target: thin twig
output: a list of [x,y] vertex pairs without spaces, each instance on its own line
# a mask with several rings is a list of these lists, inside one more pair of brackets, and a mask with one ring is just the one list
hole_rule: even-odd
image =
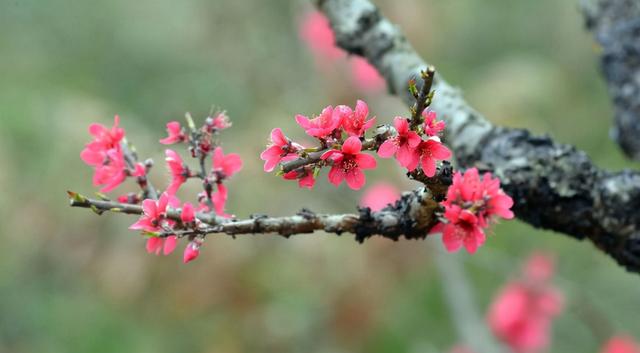
[[419,94],[415,96],[416,100],[415,104],[411,108],[412,117],[410,124],[410,129],[415,130],[423,121],[422,114],[425,109],[429,106],[432,95],[431,90],[433,83],[435,72],[435,68],[432,66],[428,66],[426,70],[421,71],[421,78],[423,82]]

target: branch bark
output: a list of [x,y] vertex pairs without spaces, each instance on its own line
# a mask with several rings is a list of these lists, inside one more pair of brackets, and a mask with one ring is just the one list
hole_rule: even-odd
[[[438,201],[444,198],[442,194],[433,193],[426,187],[421,187],[413,191],[405,193],[396,203],[376,212],[372,212],[369,208],[358,208],[358,214],[318,214],[305,209],[292,216],[282,217],[271,217],[264,215],[255,215],[251,218],[242,220],[221,218],[209,213],[199,213],[195,216],[205,224],[196,231],[191,230],[171,232],[180,236],[195,234],[225,234],[229,235],[274,233],[287,237],[297,234],[312,233],[318,230],[336,234],[349,233],[355,234],[356,241],[362,242],[374,234],[397,241],[402,235],[407,239],[424,239],[432,227],[438,223],[437,212],[442,212]],[[106,212],[116,212],[130,214],[143,214],[141,205],[125,204],[108,200],[100,200],[88,198],[69,191],[71,207],[90,208],[99,214]],[[180,208],[168,211],[167,218],[180,220]],[[451,167],[443,168],[444,176],[442,180],[450,183]]]
[[587,28],[592,32],[596,40],[601,46],[600,66],[608,87],[615,111],[614,125],[611,130],[611,136],[620,146],[626,155],[635,160],[640,160],[640,3],[636,0],[597,0],[589,1],[583,0],[581,4]]
[[[431,107],[448,123],[446,141],[453,149],[458,162],[463,167],[475,166],[492,172],[500,178],[504,189],[516,202],[514,210],[518,218],[536,227],[554,230],[577,239],[589,239],[600,249],[630,271],[640,272],[640,206],[640,174],[635,171],[610,172],[596,167],[583,152],[572,146],[555,142],[549,136],[535,136],[526,130],[494,126],[464,100],[460,91],[449,84],[437,73],[433,85],[436,95]],[[416,52],[398,28],[385,18],[369,0],[316,0],[317,7],[329,18],[338,45],[349,53],[365,57],[385,77],[390,92],[397,95],[409,105],[413,103],[413,97],[406,88],[410,79],[418,79],[420,71],[429,66]]]

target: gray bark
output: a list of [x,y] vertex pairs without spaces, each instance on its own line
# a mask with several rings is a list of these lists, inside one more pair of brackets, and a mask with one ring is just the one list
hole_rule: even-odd
[[604,77],[607,83],[615,112],[614,125],[611,130],[611,136],[620,146],[626,155],[635,160],[640,160],[640,1],[634,0],[600,0],[591,2],[583,1],[582,6],[587,28],[592,31],[596,40],[601,45],[600,66]]
[[[449,84],[437,73],[433,87],[437,94],[431,106],[447,123],[446,142],[452,147],[460,167],[475,167],[492,172],[500,178],[504,189],[515,201],[514,210],[518,218],[536,227],[553,230],[578,239],[589,239],[600,249],[630,271],[640,273],[640,173],[634,171],[610,172],[599,168],[592,163],[585,153],[569,145],[554,142],[550,137],[533,135],[526,130],[500,127],[492,124],[466,102],[460,91]],[[407,90],[407,82],[414,77],[419,82],[419,72],[427,67],[427,63],[419,56],[398,28],[384,17],[369,0],[319,0],[316,6],[327,15],[335,32],[337,44],[349,53],[365,57],[385,77],[390,92],[397,95],[409,105],[413,103],[413,98]]]

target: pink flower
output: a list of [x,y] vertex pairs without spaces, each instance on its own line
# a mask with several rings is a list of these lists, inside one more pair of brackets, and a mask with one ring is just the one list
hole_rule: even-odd
[[[93,182],[94,186],[103,186],[100,190],[100,192],[109,192],[118,187],[121,183],[125,181],[127,174],[126,164],[121,150],[117,149],[111,149],[105,152],[105,157],[101,165],[96,167],[94,171]],[[140,171],[138,166],[133,174],[137,175]],[[143,174],[144,176],[144,167],[143,169]]]
[[191,203],[187,202],[183,204],[183,205],[181,213],[181,221],[185,224],[190,224],[195,222],[195,211],[194,207]]
[[470,168],[463,174],[456,172],[453,177],[453,182],[447,192],[447,199],[441,203],[445,210],[444,216],[447,222],[432,229],[432,233],[441,231],[443,235],[443,242],[447,251],[457,251],[463,244],[469,253],[474,253],[485,241],[484,229],[494,217],[501,217],[507,219],[512,218],[513,214],[509,209],[513,203],[510,197],[500,189],[499,179],[493,179],[490,173],[486,173],[481,180],[477,168]]
[[345,55],[340,49],[336,47],[335,42],[334,34],[331,28],[328,20],[323,14],[318,11],[314,11],[306,14],[301,23],[299,36],[309,47],[313,53],[318,56],[323,61],[327,60],[332,61]]
[[334,108],[331,106],[326,106],[318,117],[311,119],[299,114],[295,117],[296,121],[305,131],[310,136],[318,138],[327,138],[331,136],[337,128],[341,126],[343,120],[352,114],[351,108],[343,105],[339,105]]
[[[431,138],[422,142],[416,147],[415,152],[419,158],[424,174],[428,177],[433,177],[436,172],[436,161],[441,160],[448,160],[451,156],[451,151],[440,142],[437,140]],[[413,171],[417,165],[414,158],[414,160],[406,166],[409,171]]]
[[360,137],[364,135],[365,131],[372,127],[375,124],[376,118],[374,117],[369,120],[366,120],[369,112],[367,104],[363,101],[357,100],[356,106],[354,112],[350,115],[343,119],[342,126],[349,136],[355,136]]
[[[550,339],[550,328],[553,318],[560,314],[564,305],[564,300],[562,294],[548,282],[552,277],[529,277],[529,273],[525,271],[522,278],[508,283],[499,293],[492,303],[487,316],[489,326],[496,336],[503,341],[516,353],[527,352],[536,352],[542,350],[548,346]],[[532,263],[540,261],[542,255],[538,254],[528,260],[525,268],[530,267]],[[546,259],[547,265],[553,266],[550,259]],[[546,270],[553,271],[552,267]]]
[[350,136],[344,143],[341,150],[330,150],[324,153],[321,157],[322,160],[330,159],[334,162],[328,175],[328,181],[337,186],[344,180],[351,189],[358,190],[365,184],[366,179],[362,169],[374,169],[377,165],[375,158],[367,154],[361,153],[362,144],[358,137]]
[[146,249],[148,253],[155,253],[156,255],[160,255],[161,251],[164,255],[168,255],[174,251],[177,244],[177,238],[174,234],[166,237],[159,237],[153,236],[148,238],[146,244]]
[[230,127],[231,123],[228,117],[225,112],[219,112],[215,117],[211,118],[211,117],[207,118],[206,123],[206,125],[207,131],[212,132],[210,131],[217,130],[223,130]]
[[351,60],[351,71],[354,84],[359,88],[365,91],[379,91],[385,88],[385,81],[376,69],[365,59],[361,57],[355,56]]
[[217,179],[221,180],[229,178],[242,169],[243,164],[241,159],[239,155],[235,153],[224,155],[223,151],[221,147],[216,147],[213,153],[212,160],[212,169],[213,173],[217,175]]
[[600,353],[640,353],[640,346],[635,341],[632,337],[624,335],[616,335],[609,339],[602,349]]
[[162,144],[172,144],[180,142],[185,141],[186,138],[178,121],[172,121],[166,124],[166,128],[168,133],[168,137],[167,137],[158,141]]
[[281,128],[274,128],[271,132],[271,142],[263,152],[261,153],[260,158],[265,161],[264,168],[265,173],[273,171],[278,164],[284,159],[285,160],[297,157],[296,153],[303,147],[290,141],[282,132]]
[[424,133],[429,136],[436,136],[445,129],[445,122],[436,120],[436,114],[434,111],[426,110],[422,113],[424,120]]
[[443,237],[442,239],[447,251],[452,252],[459,250],[464,245],[465,249],[471,254],[475,253],[478,248],[485,242],[485,235],[478,223],[478,219],[472,212],[463,209],[456,205],[446,208],[444,216],[449,221],[443,227],[442,231]]
[[298,180],[299,187],[304,188],[312,189],[315,184],[315,179],[313,169],[309,168],[302,168],[300,169],[291,171],[284,174],[283,178],[287,180]]
[[199,255],[199,250],[202,244],[201,240],[200,240],[196,238],[188,243],[184,251],[183,258],[183,263],[187,263],[196,259]]
[[421,139],[419,135],[409,129],[409,123],[407,119],[400,117],[394,117],[394,126],[398,134],[388,139],[382,144],[378,150],[378,155],[383,158],[389,158],[395,155],[396,158],[400,165],[406,168],[413,166],[412,171],[418,165],[418,156],[415,151],[416,147],[421,143]]
[[143,214],[138,221],[131,225],[128,229],[137,230],[142,230],[148,232],[157,232],[161,230],[163,226],[172,227],[175,223],[174,221],[166,218],[167,207],[170,206],[175,208],[179,205],[179,201],[173,196],[171,196],[165,192],[160,197],[158,200],[147,199],[143,200],[142,204]]
[[369,207],[373,211],[377,211],[381,210],[390,204],[394,204],[400,197],[400,194],[396,187],[390,184],[386,183],[377,183],[368,189],[363,196],[359,204],[364,207]]
[[223,183],[218,183],[216,192],[212,193],[211,198],[217,215],[227,218],[231,216],[224,212],[225,207],[228,196],[228,191],[226,187]]
[[166,155],[166,160],[171,176],[171,182],[169,186],[166,191],[170,195],[175,195],[175,194],[183,183],[185,182],[190,175],[189,169],[184,163],[179,154],[172,150],[168,149],[165,151]]
[[137,166],[132,170],[128,170],[124,158],[121,145],[120,145],[125,135],[125,130],[119,127],[119,118],[116,114],[114,118],[114,126],[110,129],[100,124],[96,123],[91,124],[89,128],[89,133],[93,136],[93,140],[85,146],[80,156],[83,161],[94,168],[93,182],[95,186],[103,186],[100,192],[108,192],[114,189],[125,180],[128,175],[140,176],[144,176],[144,167]]
[[488,199],[486,212],[489,216],[496,215],[505,219],[511,219],[515,216],[510,209],[513,205],[513,199],[504,193],[504,192],[500,187],[500,180],[497,178],[492,178],[491,173],[485,173],[482,182],[482,197]]
[[94,140],[85,147],[95,150],[106,150],[116,148],[120,148],[120,143],[125,135],[125,129],[118,127],[120,120],[118,115],[114,115],[114,126],[110,129],[99,123],[94,123],[89,126],[89,133],[94,136]]
[[100,192],[108,192],[114,189],[126,179],[126,171],[125,173],[126,165],[121,150],[112,149],[105,152],[101,164],[94,169],[93,182],[94,186],[99,186],[104,185],[100,190]]

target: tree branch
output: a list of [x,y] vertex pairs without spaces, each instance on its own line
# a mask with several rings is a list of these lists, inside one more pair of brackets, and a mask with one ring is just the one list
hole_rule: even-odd
[[[640,174],[635,171],[610,172],[594,166],[585,153],[571,146],[557,143],[547,136],[534,136],[526,130],[494,126],[468,104],[457,89],[451,86],[439,74],[434,78],[433,88],[438,93],[431,106],[447,123],[447,142],[453,149],[459,164],[464,167],[474,166],[491,171],[500,178],[504,189],[516,202],[514,209],[517,217],[536,227],[554,230],[579,239],[588,238],[598,247],[630,271],[640,272],[640,206]],[[409,80],[417,78],[428,65],[415,51],[399,29],[384,17],[369,0],[316,0],[319,9],[326,14],[336,35],[337,44],[349,53],[364,56],[386,78],[390,92],[396,94],[410,106],[415,98],[406,88]]]
[[608,87],[615,111],[615,117],[614,126],[611,130],[611,136],[620,146],[626,155],[635,160],[640,160],[640,3],[636,0],[595,0],[591,1],[583,0],[581,4],[585,18],[586,26],[592,33],[602,49],[600,60],[600,66]]
[[[294,234],[311,233],[317,230],[338,234],[347,233],[355,234],[357,241],[361,242],[370,237],[376,235],[395,240],[403,236],[408,239],[424,239],[431,228],[438,223],[438,215],[442,210],[438,202],[443,199],[445,190],[451,183],[452,170],[450,164],[442,164],[435,177],[428,179],[432,189],[423,186],[405,194],[394,204],[375,212],[366,207],[358,209],[358,214],[318,214],[305,209],[292,216],[282,217],[271,217],[264,215],[256,215],[244,220],[220,218],[211,213],[199,213],[195,216],[204,224],[197,230],[176,231],[171,233],[181,236],[195,234],[226,234],[230,235],[275,233],[287,237]],[[71,207],[89,208],[99,214],[107,211],[141,215],[143,211],[141,205],[119,203],[109,200],[100,200],[88,198],[74,192],[68,192]],[[180,209],[170,209],[166,216],[171,219],[180,220]]]

